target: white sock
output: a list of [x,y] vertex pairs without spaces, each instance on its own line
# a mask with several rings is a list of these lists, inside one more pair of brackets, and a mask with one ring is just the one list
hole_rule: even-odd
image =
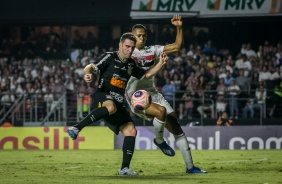
[[156,139],[155,139],[158,144],[162,143],[163,142],[164,142],[163,134],[165,123],[165,121],[162,121],[156,118],[154,118],[153,121],[153,123],[155,130]]
[[174,135],[175,139],[175,141],[176,145],[181,152],[183,158],[187,168],[190,169],[193,167],[193,162],[191,154],[189,145],[186,137],[184,133],[180,135]]

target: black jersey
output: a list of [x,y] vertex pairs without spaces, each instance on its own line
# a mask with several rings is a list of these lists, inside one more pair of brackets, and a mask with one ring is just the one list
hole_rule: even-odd
[[146,71],[141,68],[139,68],[135,60],[130,58],[125,62],[120,59],[117,52],[107,52],[100,57],[93,63],[96,65],[100,72],[100,77],[98,83],[98,89],[104,91],[108,91],[111,96],[116,100],[121,103],[123,102],[124,98],[125,89],[127,84],[130,77],[133,76],[139,79],[143,78],[146,72]]

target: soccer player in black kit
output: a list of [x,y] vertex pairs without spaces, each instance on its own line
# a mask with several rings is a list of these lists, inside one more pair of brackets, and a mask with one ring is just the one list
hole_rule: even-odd
[[130,57],[135,49],[136,39],[132,33],[124,33],[120,39],[118,52],[108,52],[104,54],[93,64],[87,65],[84,69],[85,74],[84,79],[87,82],[92,82],[92,72],[96,72],[99,71],[100,76],[99,78],[97,91],[93,94],[93,101],[92,106],[95,109],[77,124],[67,130],[70,137],[74,140],[77,138],[78,134],[85,126],[102,119],[105,121],[110,129],[117,134],[121,131],[125,136],[122,150],[123,152],[123,157],[121,169],[118,172],[119,175],[137,175],[137,173],[131,170],[129,167],[134,151],[135,144],[135,140],[137,132],[132,119],[129,113],[124,106],[124,100],[125,88],[130,77],[132,76],[138,78],[138,79],[149,78],[155,75],[167,61],[167,57],[163,52],[161,55],[158,63],[154,67],[147,71],[145,71],[137,66],[136,61]]

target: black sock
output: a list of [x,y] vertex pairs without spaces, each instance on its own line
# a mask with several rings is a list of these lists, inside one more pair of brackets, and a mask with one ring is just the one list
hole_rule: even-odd
[[82,120],[77,124],[73,126],[77,128],[80,130],[84,128],[84,127],[105,117],[108,115],[109,115],[108,109],[105,107],[100,107],[102,108],[97,108],[95,109],[91,112]]
[[135,138],[137,137],[130,136],[126,136],[124,139],[123,148],[122,146],[123,156],[122,166],[121,169],[122,169],[126,167],[130,168],[129,167],[134,151],[135,145]]

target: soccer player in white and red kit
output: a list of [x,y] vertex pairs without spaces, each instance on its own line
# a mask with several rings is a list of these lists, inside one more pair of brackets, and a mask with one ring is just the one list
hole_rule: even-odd
[[[174,150],[166,143],[163,137],[163,130],[165,126],[169,132],[170,132],[174,135],[176,144],[181,152],[186,165],[186,173],[199,173],[203,174],[207,172],[200,169],[194,166],[191,154],[189,145],[186,136],[177,120],[176,114],[174,110],[164,98],[162,94],[157,90],[154,84],[154,77],[147,79],[138,80],[137,78],[131,77],[127,85],[126,92],[125,96],[130,107],[132,111],[137,115],[147,120],[153,120],[153,124],[155,128],[156,137],[153,142],[161,149],[163,153],[169,156],[174,156],[175,154]],[[182,45],[183,41],[182,23],[181,16],[175,15],[171,20],[171,24],[175,26],[177,31],[175,43],[170,44],[163,46],[159,45],[149,46],[145,46],[147,38],[147,31],[144,25],[138,24],[132,27],[132,32],[135,36],[137,40],[135,49],[132,56],[137,62],[139,66],[146,70],[150,69],[152,67],[156,64],[158,58],[163,51],[167,54],[179,51]],[[141,89],[146,91],[151,94],[152,100],[152,104],[144,111],[139,111],[135,110],[130,103],[130,99],[134,92]]]

